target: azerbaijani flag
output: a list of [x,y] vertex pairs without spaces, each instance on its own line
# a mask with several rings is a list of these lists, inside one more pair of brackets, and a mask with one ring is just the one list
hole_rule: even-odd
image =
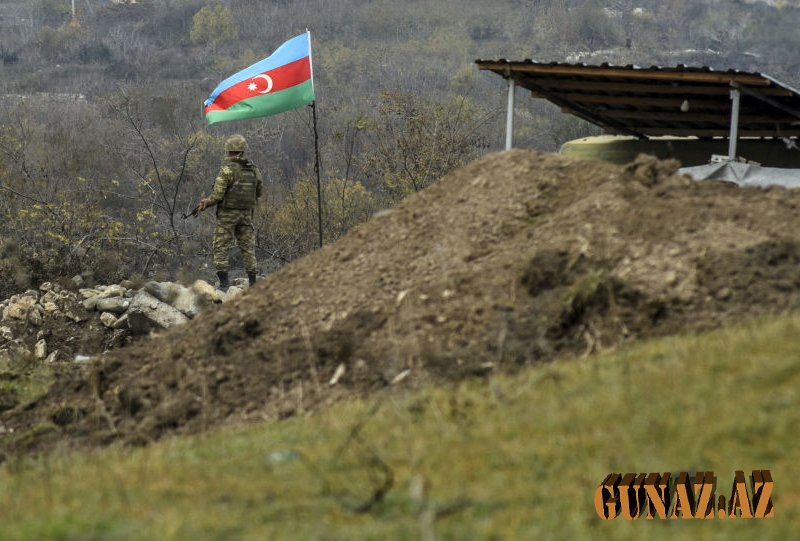
[[313,102],[315,98],[310,43],[310,35],[308,31],[289,40],[279,47],[272,55],[233,75],[222,81],[203,104],[208,125],[223,121],[253,118],[278,114]]

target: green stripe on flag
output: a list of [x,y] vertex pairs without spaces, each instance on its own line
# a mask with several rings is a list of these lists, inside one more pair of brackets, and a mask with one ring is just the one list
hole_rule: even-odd
[[272,115],[284,112],[312,102],[315,98],[312,82],[310,79],[302,83],[275,93],[258,96],[239,101],[225,110],[214,110],[207,113],[206,117],[208,125],[223,121],[246,119]]

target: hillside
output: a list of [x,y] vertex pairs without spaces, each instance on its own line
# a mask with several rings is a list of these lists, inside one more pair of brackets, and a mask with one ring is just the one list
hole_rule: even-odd
[[699,183],[672,174],[675,164],[644,158],[624,168],[527,151],[492,154],[445,177],[438,183],[355,229],[341,240],[287,266],[221,308],[204,312],[190,323],[94,360],[89,368],[61,377],[46,395],[34,403],[0,416],[0,422],[15,433],[0,440],[7,455],[64,446],[102,445],[117,441],[141,445],[168,434],[199,432],[217,424],[246,419],[276,419],[312,410],[346,397],[363,396],[381,389],[483,376],[550,360],[557,356],[590,354],[641,338],[704,330],[760,314],[795,309],[800,299],[798,216],[799,193],[780,188],[744,189],[718,183]]

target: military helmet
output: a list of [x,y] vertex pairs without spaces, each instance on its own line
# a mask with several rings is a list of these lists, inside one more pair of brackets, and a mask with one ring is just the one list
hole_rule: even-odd
[[241,134],[236,134],[231,136],[226,140],[224,148],[226,152],[243,152],[247,150],[247,144],[245,139]]

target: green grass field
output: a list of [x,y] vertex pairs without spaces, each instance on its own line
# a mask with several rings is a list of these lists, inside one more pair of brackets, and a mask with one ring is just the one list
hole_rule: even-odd
[[[219,429],[197,437],[170,439],[144,449],[119,448],[11,462],[0,468],[0,539],[377,539],[793,539],[800,530],[800,452],[797,447],[800,418],[800,314],[770,318],[704,335],[656,340],[585,359],[564,360],[511,375],[413,391],[398,391],[281,422]],[[726,499],[736,470],[771,469],[774,480],[775,519],[733,520],[600,521],[593,508],[593,491],[608,473],[714,470]]]

